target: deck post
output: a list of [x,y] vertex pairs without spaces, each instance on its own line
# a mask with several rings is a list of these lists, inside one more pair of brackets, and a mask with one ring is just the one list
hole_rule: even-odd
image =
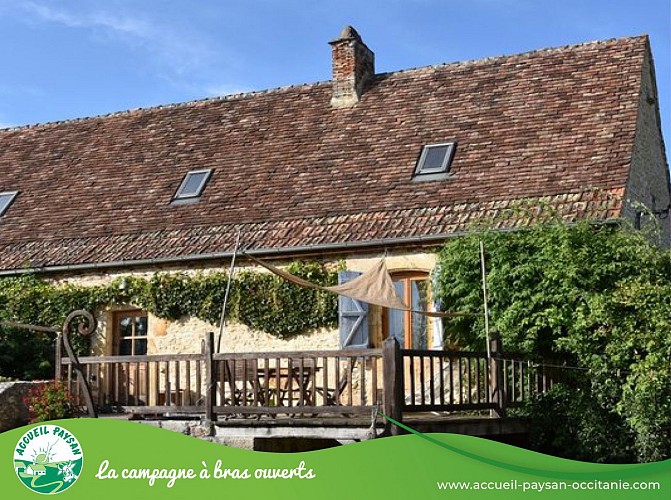
[[502,371],[501,355],[503,350],[500,336],[497,331],[492,331],[489,343],[491,356],[489,360],[490,380],[490,388],[492,401],[496,406],[495,412],[498,417],[505,417],[506,391]]
[[214,336],[214,332],[208,332],[205,337],[205,340],[203,352],[205,364],[206,383],[205,390],[205,410],[206,420],[211,423],[214,419],[214,413],[213,409],[216,398],[216,384],[215,379],[213,358]]
[[[403,400],[403,362],[399,345],[397,341],[394,337],[388,337],[383,344],[383,377],[384,411],[386,415],[399,422],[402,422]],[[387,422],[386,429],[389,429],[392,435],[399,435],[400,429],[395,425],[391,425]]]
[[62,333],[58,332],[55,342],[55,378],[56,382],[61,382],[62,378],[62,339],[61,334]]

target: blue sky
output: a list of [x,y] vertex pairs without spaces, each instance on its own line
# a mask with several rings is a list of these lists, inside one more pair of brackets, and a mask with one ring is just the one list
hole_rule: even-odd
[[291,1],[249,0],[240,2],[185,0],[69,0],[0,0],[0,42],[3,48],[0,69],[0,127],[61,120],[226,94],[330,79],[330,48],[326,42],[336,37],[345,24],[353,24],[376,55],[377,72],[514,53],[555,46],[646,33],[650,35],[656,67],[667,152],[671,141],[671,9],[669,0],[610,1],[602,0],[481,0]]

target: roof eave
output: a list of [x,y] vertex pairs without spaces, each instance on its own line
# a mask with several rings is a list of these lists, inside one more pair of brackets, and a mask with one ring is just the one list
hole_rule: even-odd
[[[394,247],[395,249],[407,247],[436,247],[451,238],[464,236],[473,233],[473,231],[459,231],[455,232],[411,237],[384,239],[374,239],[363,241],[289,247],[263,248],[247,250],[243,249],[237,254],[246,254],[258,257],[264,257],[277,259],[342,253],[354,250],[370,250]],[[206,262],[231,259],[235,255],[233,251],[132,260],[125,260],[105,262],[59,265],[0,270],[0,278],[30,274],[47,274],[70,273],[119,269],[165,266],[186,263]],[[621,218],[609,218],[593,222],[603,224],[609,224],[621,222]],[[503,232],[515,231],[527,228],[526,226],[514,226],[495,230]]]

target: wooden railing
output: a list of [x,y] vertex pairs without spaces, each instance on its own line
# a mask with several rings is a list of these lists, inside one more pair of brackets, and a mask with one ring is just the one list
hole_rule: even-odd
[[215,374],[214,414],[311,414],[333,413],[344,414],[370,413],[371,409],[381,404],[382,392],[381,380],[382,352],[378,349],[294,352],[231,354],[214,354],[213,367]]
[[437,351],[402,350],[403,365],[404,397],[403,405],[404,411],[450,411],[484,409],[494,409],[496,405],[491,396],[490,372],[486,353]]
[[[204,389],[207,383],[203,356],[199,354],[175,354],[167,355],[80,357],[79,361],[92,394],[94,402],[102,412],[117,412],[166,413],[177,410],[185,412],[205,412]],[[70,393],[81,400],[83,388],[73,372],[73,367],[69,359],[65,358],[62,361],[64,379]]]
[[499,377],[506,397],[505,401],[506,407],[516,407],[526,402],[533,397],[548,392],[557,382],[565,382],[570,378],[568,369],[561,366],[539,362],[533,362],[520,357],[515,358],[507,355],[498,358]]
[[[127,412],[162,415],[203,415],[210,420],[232,416],[325,415],[346,416],[369,413],[378,408],[387,415],[401,421],[404,413],[433,411],[452,412],[475,410],[493,410],[503,417],[506,408],[520,405],[535,395],[547,391],[559,378],[561,370],[553,369],[521,359],[503,355],[499,344],[493,342],[489,357],[485,352],[402,350],[394,338],[388,339],[381,349],[262,353],[234,353],[218,354],[213,352],[213,334],[207,334],[201,353],[165,355],[81,357],[79,363],[90,389],[94,404],[102,412]],[[61,365],[57,367],[72,394],[81,398],[83,388],[70,360],[60,357]]]
[[552,367],[520,358],[504,357],[499,353],[494,353],[488,358],[486,353],[461,351],[435,351],[401,350],[403,362],[403,411],[460,411],[493,409],[502,414],[504,408],[517,407],[537,395],[547,392],[555,383],[563,378],[562,368]]
[[[330,351],[213,354],[213,334],[207,334],[201,353],[165,355],[79,357],[79,363],[92,394],[94,403],[101,412],[127,412],[159,415],[204,414],[212,420],[218,415],[289,415],[334,413],[340,415],[368,413],[382,404],[382,349],[366,349]],[[72,395],[83,406],[83,387],[74,372],[74,366],[68,358],[62,358],[58,370]]]

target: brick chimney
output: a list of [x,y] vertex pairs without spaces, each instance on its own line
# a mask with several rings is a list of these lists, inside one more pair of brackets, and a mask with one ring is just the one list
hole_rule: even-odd
[[331,105],[336,108],[350,107],[355,105],[360,99],[366,83],[375,74],[374,65],[374,54],[363,42],[360,36],[352,26],[346,26],[337,39],[329,42],[332,47],[333,93],[331,101]]

